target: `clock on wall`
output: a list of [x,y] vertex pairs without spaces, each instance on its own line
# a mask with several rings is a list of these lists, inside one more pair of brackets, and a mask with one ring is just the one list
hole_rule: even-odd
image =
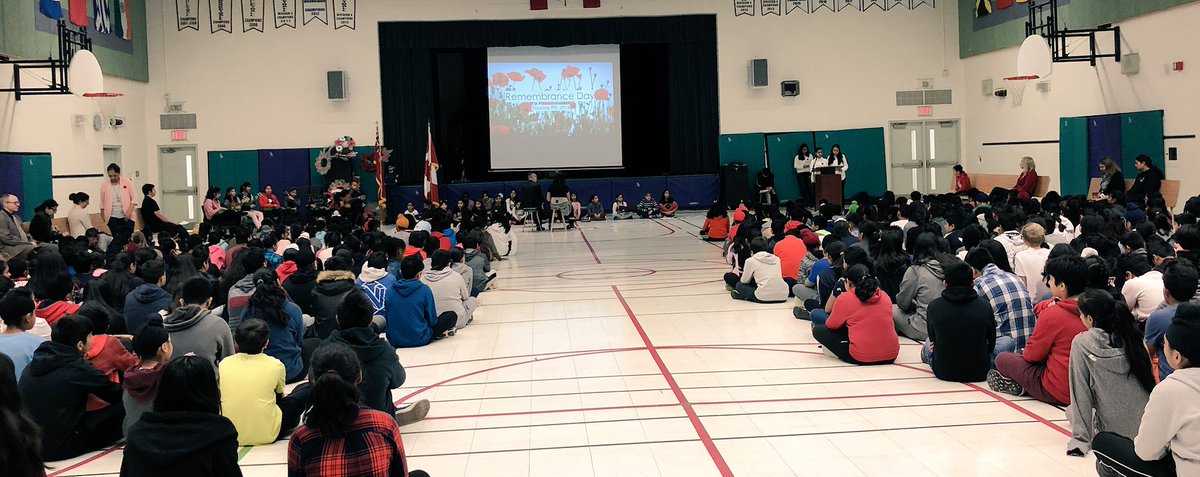
[[101,115],[97,114],[93,116],[93,127],[95,131],[101,131],[103,125]]

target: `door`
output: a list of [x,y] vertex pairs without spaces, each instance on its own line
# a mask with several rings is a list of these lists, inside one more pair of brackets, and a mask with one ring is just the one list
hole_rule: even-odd
[[910,191],[918,191],[924,194],[939,194],[953,191],[953,166],[959,164],[960,156],[958,121],[892,122],[890,131],[891,157],[891,189],[899,195],[903,195]]
[[160,180],[157,186],[159,195],[157,199],[164,215],[170,220],[180,223],[194,223],[198,221],[200,204],[196,176],[196,146],[159,146],[159,154]]

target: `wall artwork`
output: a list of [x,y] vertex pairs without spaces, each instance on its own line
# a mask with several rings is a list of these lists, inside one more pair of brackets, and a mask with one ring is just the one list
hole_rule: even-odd
[[285,27],[296,28],[296,0],[271,0],[273,7],[275,23],[275,28],[277,29]]
[[176,0],[177,20],[177,25],[179,32],[189,28],[194,30],[199,31],[199,13],[198,0]]
[[219,31],[223,31],[227,33],[232,33],[232,18],[233,12],[230,4],[232,0],[209,0],[211,33],[215,33]]
[[303,25],[307,25],[314,20],[319,21],[328,27],[328,9],[327,0],[302,0],[303,12]]
[[263,8],[263,4],[264,0],[241,0],[242,4],[243,32],[255,31],[260,32],[264,32],[264,24],[265,14]]
[[354,31],[356,19],[356,0],[333,0],[334,6],[334,30],[346,27]]
[[782,0],[761,0],[761,13],[764,17],[769,14],[778,16],[781,15],[782,9]]
[[[923,6],[936,7],[936,0],[734,0],[734,16],[756,16],[755,2],[759,4],[762,16],[771,15],[780,15],[781,10],[784,15],[790,15],[796,12],[808,14],[823,11],[834,13],[839,12],[848,12],[889,11],[902,9],[913,10]],[[992,1],[1010,4],[1014,0],[976,0],[982,2],[986,2],[990,5]]]

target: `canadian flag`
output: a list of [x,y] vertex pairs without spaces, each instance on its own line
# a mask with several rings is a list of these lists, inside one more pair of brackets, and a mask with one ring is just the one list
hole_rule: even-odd
[[432,138],[431,127],[427,124],[427,135],[428,139],[427,146],[427,152],[425,158],[424,183],[424,197],[435,204],[439,202],[437,173],[439,166]]

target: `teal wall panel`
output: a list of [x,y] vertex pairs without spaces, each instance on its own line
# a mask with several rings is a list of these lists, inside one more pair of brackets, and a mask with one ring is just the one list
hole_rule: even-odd
[[1059,157],[1059,189],[1061,195],[1086,195],[1089,185],[1089,177],[1088,118],[1083,117],[1075,118],[1060,118]]
[[1121,115],[1122,157],[1122,169],[1126,178],[1132,178],[1136,176],[1136,170],[1134,166],[1134,159],[1141,154],[1148,155],[1152,161],[1161,171],[1165,171],[1165,149],[1163,119],[1164,110],[1127,113]]
[[793,161],[798,151],[800,144],[805,143],[810,146],[810,151],[814,149],[814,132],[795,132],[780,134],[770,134],[766,136],[769,164],[776,178],[775,183],[777,193],[781,200],[793,200],[798,197],[799,191]]
[[24,188],[21,209],[25,220],[31,220],[34,214],[34,210],[42,201],[53,198],[52,157],[48,154],[21,155],[21,172]]
[[847,158],[850,168],[848,172],[844,191],[847,198],[863,191],[872,196],[881,196],[887,189],[887,180],[884,127],[835,131],[815,132],[816,147],[822,147],[827,156],[834,144],[839,144]]
[[257,150],[247,150],[243,151],[213,151],[208,153],[209,185],[221,187],[223,193],[228,186],[238,188],[244,182],[250,182],[254,191],[259,191],[259,155]]

